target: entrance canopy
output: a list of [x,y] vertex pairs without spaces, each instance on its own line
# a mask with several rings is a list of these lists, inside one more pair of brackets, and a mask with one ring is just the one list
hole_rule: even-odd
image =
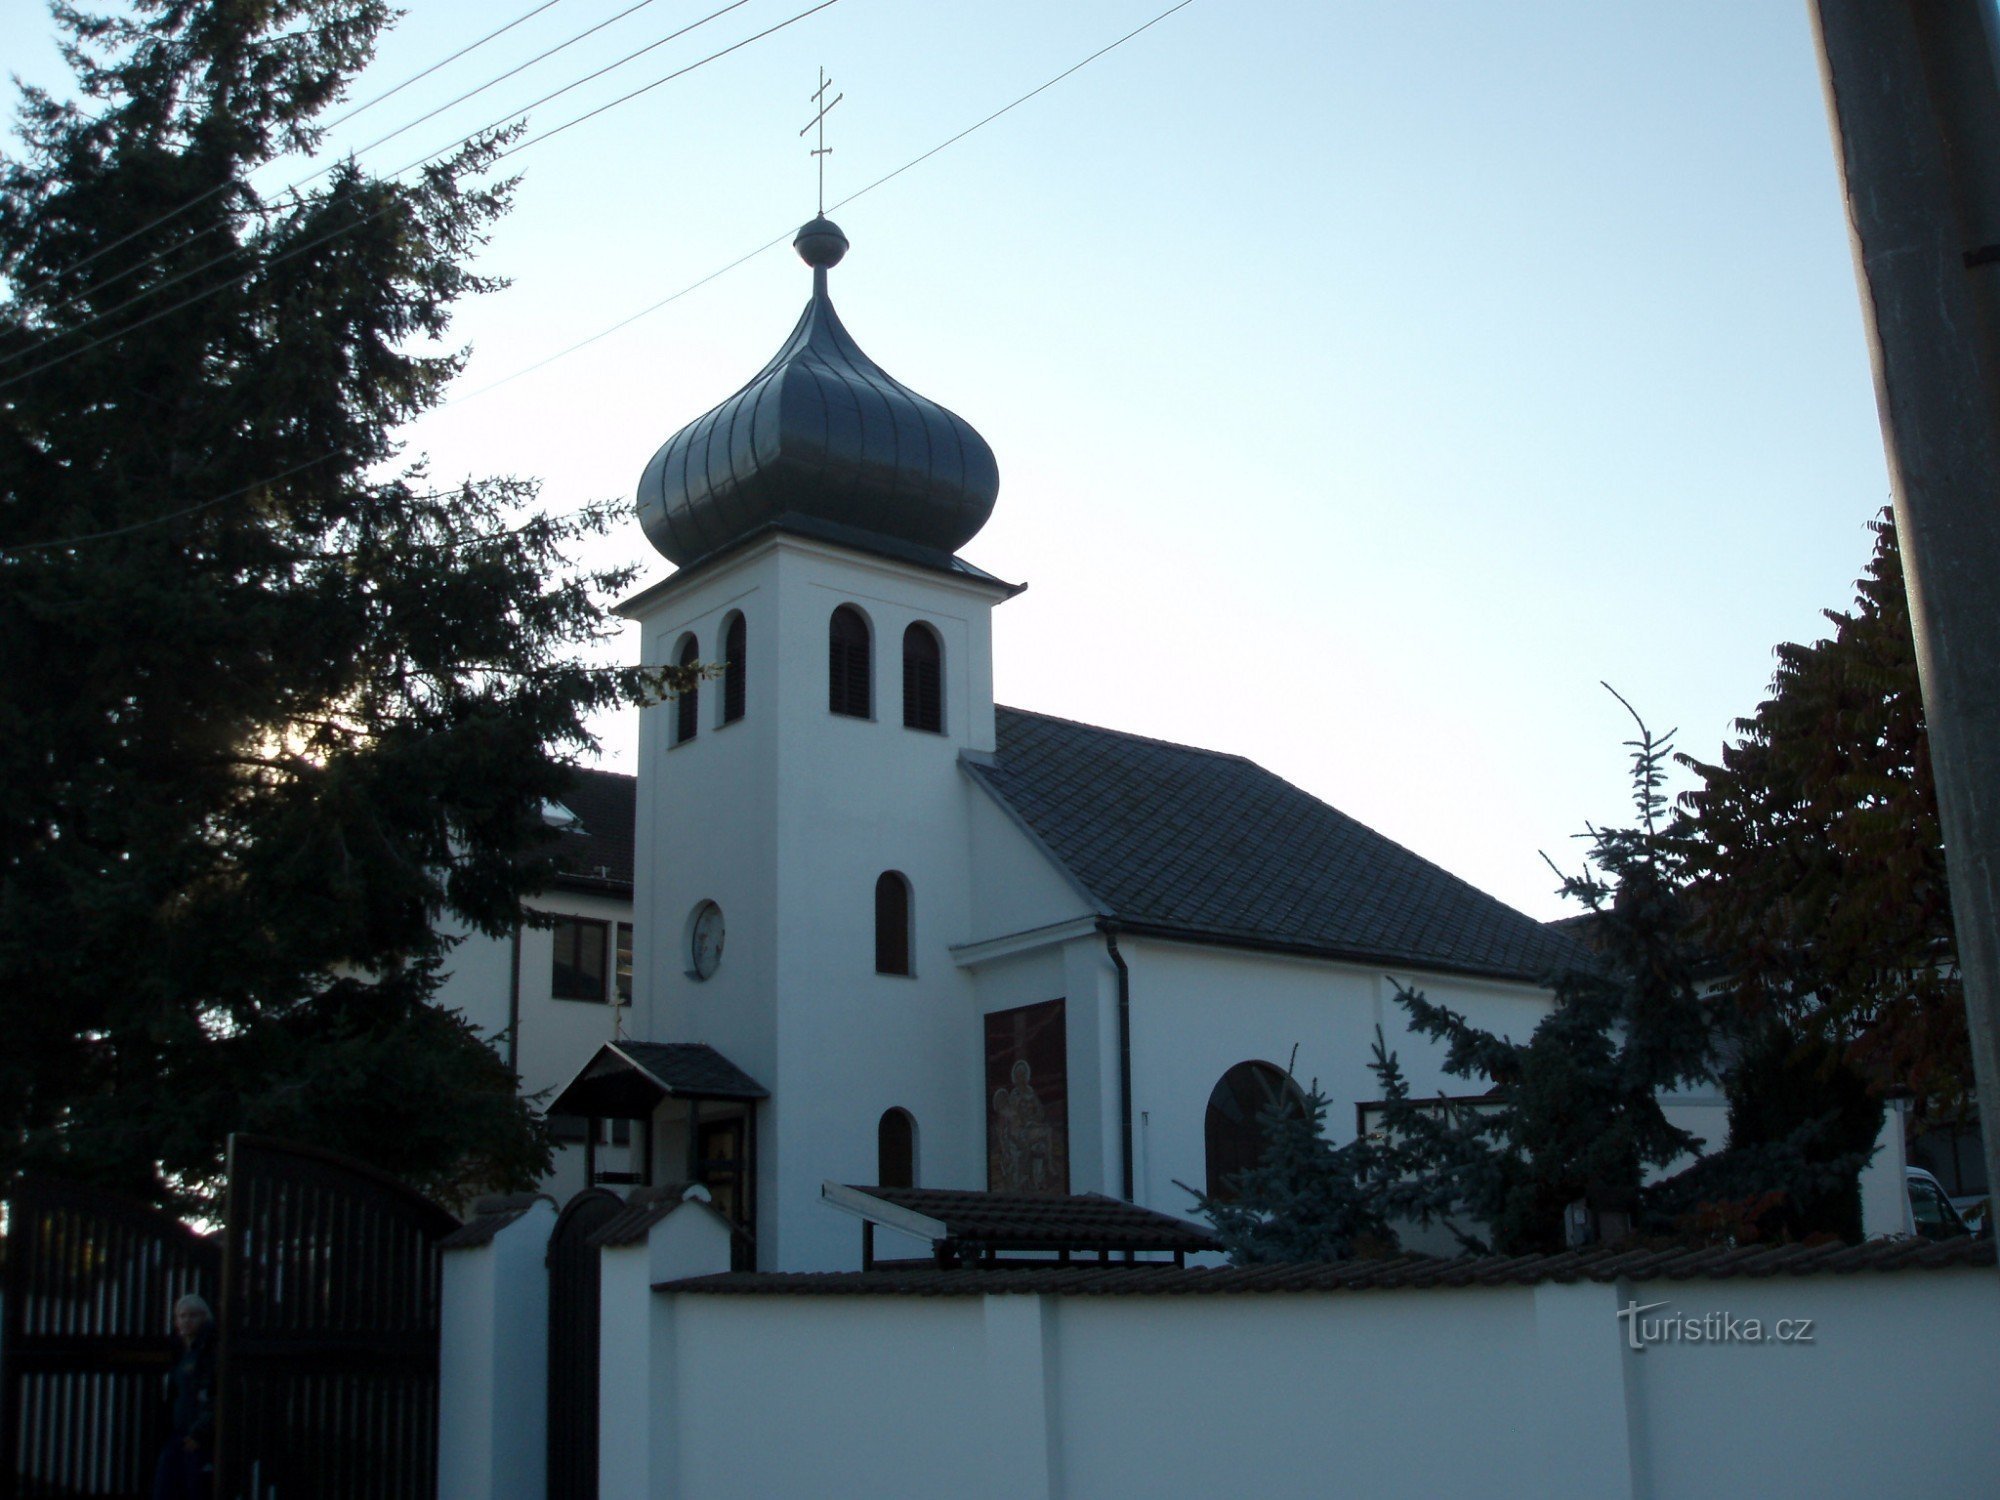
[[595,1118],[649,1120],[658,1104],[667,1099],[753,1102],[768,1097],[768,1091],[712,1047],[699,1043],[652,1043],[622,1041],[604,1044],[593,1058],[548,1106],[548,1113]]
[[1131,1260],[1139,1253],[1172,1253],[1179,1265],[1188,1253],[1221,1250],[1221,1243],[1209,1232],[1187,1221],[1098,1194],[1057,1195],[846,1185],[823,1182],[822,1201],[864,1220],[864,1268],[873,1268],[873,1230],[878,1225],[931,1242],[937,1264],[997,1263],[1004,1252],[1023,1252],[1068,1262],[1076,1255],[1094,1255],[1107,1263],[1114,1253]]

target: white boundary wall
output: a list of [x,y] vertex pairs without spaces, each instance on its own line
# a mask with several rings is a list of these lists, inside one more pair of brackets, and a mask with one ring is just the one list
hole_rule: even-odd
[[439,1494],[443,1497],[489,1497],[493,1500],[542,1500],[546,1488],[548,1285],[544,1256],[557,1213],[551,1200],[539,1198],[485,1243],[443,1254],[439,1429]]
[[[1732,1496],[1993,1496],[2000,1458],[2000,1278],[1990,1269],[1789,1278],[1163,1297],[1000,1294],[959,1296],[652,1294],[653,1378],[673,1399],[654,1402],[644,1438],[654,1500],[816,1496],[1101,1500],[1249,1494],[1528,1497],[1560,1496],[1703,1500]],[[1812,1344],[1667,1344],[1632,1352],[1617,1310],[1630,1301],[1671,1303],[1647,1315],[1759,1317],[1814,1320]]]

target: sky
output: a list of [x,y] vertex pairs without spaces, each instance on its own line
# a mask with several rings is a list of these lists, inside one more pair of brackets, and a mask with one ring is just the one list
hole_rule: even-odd
[[[1172,0],[842,0],[537,144],[537,135],[804,11],[814,0],[753,0],[529,113],[515,205],[476,263],[511,285],[462,308],[452,336],[472,351],[451,402],[402,434],[437,476],[535,475],[552,510],[631,492],[654,449],[753,375],[789,332],[811,284],[786,242],[686,290],[813,215],[816,169],[802,137],[821,66],[833,77],[826,203],[853,243],[831,286],[849,331],[888,372],[972,421],[999,458],[998,509],[964,557],[1028,589],[995,617],[995,689],[1001,702],[1247,756],[1535,917],[1565,915],[1548,862],[1577,867],[1582,829],[1629,816],[1628,719],[1606,682],[1686,752],[1710,760],[1766,692],[1776,643],[1825,635],[1821,611],[1848,603],[1888,488],[1845,221],[1804,3],[1197,0],[908,172],[841,202],[1158,15]],[[635,0],[558,0],[520,25],[357,115],[328,142],[386,173],[706,15],[727,0],[660,0],[381,146],[376,139],[632,5]],[[363,104],[540,3],[416,0],[349,97]],[[0,8],[0,55],[18,76],[61,90],[64,72],[33,0]],[[631,715],[601,721],[602,763],[636,769]],[[633,523],[603,553],[667,573]],[[686,294],[573,354],[549,357],[684,290]],[[322,163],[282,162],[266,178],[278,187]]]

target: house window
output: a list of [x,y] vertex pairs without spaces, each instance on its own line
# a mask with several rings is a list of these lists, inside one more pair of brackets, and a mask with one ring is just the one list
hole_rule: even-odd
[[911,894],[909,882],[899,872],[887,871],[878,877],[875,896],[876,919],[875,926],[876,968],[878,973],[908,976],[911,972]]
[[615,1003],[628,1006],[632,1003],[633,986],[632,982],[633,964],[634,929],[631,923],[619,922],[616,930]]
[[902,1108],[891,1108],[881,1116],[878,1126],[878,1163],[877,1186],[891,1188],[910,1188],[917,1186],[916,1163],[916,1129],[913,1116]]
[[565,916],[556,920],[551,930],[553,951],[551,994],[554,999],[599,1002],[606,999],[606,954],[610,925],[603,921]]
[[903,720],[905,727],[935,732],[943,731],[942,686],[942,649],[938,636],[929,626],[914,622],[906,629],[903,640]]
[[722,724],[730,724],[744,717],[746,700],[746,657],[747,629],[744,617],[740,613],[732,616],[724,631],[724,656]]
[[[698,727],[699,689],[697,684],[689,682],[676,698],[674,743],[683,743],[695,737]],[[690,635],[684,638],[676,657],[676,665],[683,668],[694,667],[698,661],[698,646],[694,636]]]
[[1252,1061],[1238,1064],[1227,1071],[1211,1093],[1205,1118],[1206,1190],[1208,1197],[1228,1203],[1238,1198],[1237,1177],[1260,1164],[1267,1142],[1266,1114],[1274,1107],[1288,1114],[1304,1114],[1304,1096],[1290,1077],[1269,1063]]
[[872,716],[870,631],[866,620],[854,606],[842,605],[833,612],[829,629],[829,708],[835,714],[864,718]]

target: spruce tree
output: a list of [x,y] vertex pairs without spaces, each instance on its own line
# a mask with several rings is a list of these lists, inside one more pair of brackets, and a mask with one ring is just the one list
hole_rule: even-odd
[[1384,1123],[1422,1162],[1419,1178],[1436,1199],[1453,1205],[1447,1220],[1469,1247],[1511,1254],[1561,1250],[1567,1241],[1564,1213],[1573,1204],[1636,1215],[1645,1177],[1703,1144],[1665,1117],[1662,1094],[1713,1077],[1716,1034],[1697,982],[1697,955],[1689,944],[1662,786],[1672,735],[1656,738],[1634,712],[1639,737],[1631,742],[1636,823],[1628,827],[1591,828],[1587,869],[1563,879],[1563,890],[1590,913],[1591,953],[1551,977],[1554,1005],[1525,1042],[1495,1035],[1399,983],[1397,996],[1415,1031],[1444,1045],[1444,1071],[1490,1094],[1477,1107],[1411,1099],[1392,1100]]
[[503,1064],[461,1022],[431,1006],[448,911],[483,933],[504,933],[551,868],[540,810],[590,743],[585,716],[633,691],[632,676],[585,669],[577,653],[604,630],[597,598],[624,575],[580,572],[565,559],[576,540],[605,529],[606,509],[542,512],[526,480],[437,481],[398,447],[397,429],[439,401],[463,359],[444,345],[456,301],[499,285],[468,267],[511,187],[486,175],[504,137],[482,136],[403,181],[372,176],[350,159],[305,189],[264,195],[252,183],[261,166],[305,178],[323,112],[341,100],[392,13],[380,0],[136,0],[129,17],[55,8],[82,100],[22,91],[19,152],[0,166],[0,816],[0,1182],[37,1167],[193,1208],[214,1183],[229,1130],[272,1130],[351,1152],[439,1193],[524,1185],[547,1165],[547,1141]]

